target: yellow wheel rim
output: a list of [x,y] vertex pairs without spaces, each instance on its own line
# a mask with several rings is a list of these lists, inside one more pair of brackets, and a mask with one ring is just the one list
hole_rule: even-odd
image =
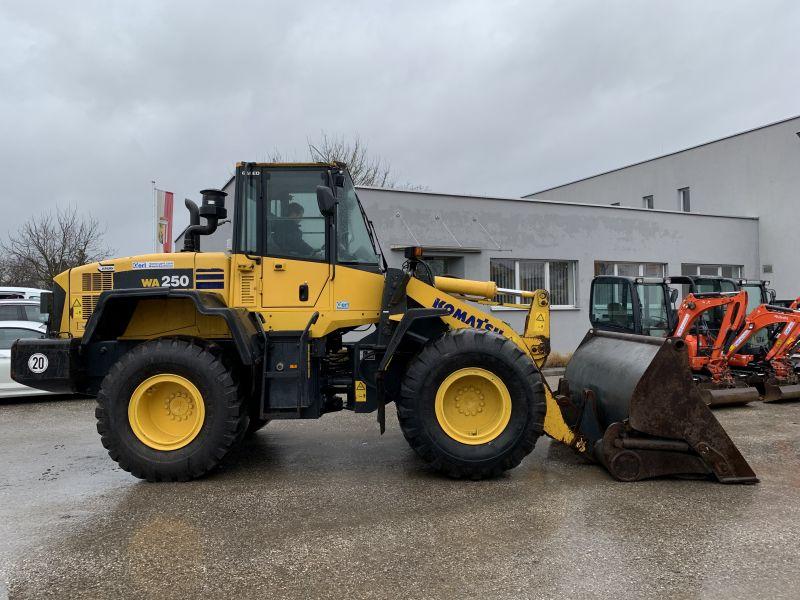
[[439,424],[447,435],[458,442],[471,445],[483,444],[495,440],[505,429],[511,417],[511,398],[507,388],[503,381],[490,371],[480,368],[464,368],[451,373],[440,385],[437,391],[435,402],[435,412]]
[[172,374],[159,374],[143,381],[134,391],[130,399],[128,410],[129,423],[133,432],[142,443],[153,449],[167,451],[176,450],[189,444],[198,434],[204,422],[205,410],[202,396],[196,386],[186,378]]

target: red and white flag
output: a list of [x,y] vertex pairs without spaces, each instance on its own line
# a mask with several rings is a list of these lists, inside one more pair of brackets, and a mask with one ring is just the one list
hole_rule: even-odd
[[171,192],[156,189],[156,239],[157,245],[163,253],[168,253],[172,252],[173,197],[173,193]]

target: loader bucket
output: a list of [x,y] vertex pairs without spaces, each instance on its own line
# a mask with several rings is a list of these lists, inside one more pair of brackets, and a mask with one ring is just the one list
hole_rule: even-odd
[[558,399],[568,423],[571,415],[576,435],[591,444],[590,454],[605,466],[614,477],[626,482],[661,476],[714,476],[722,483],[756,483],[758,479],[733,442],[707,406],[692,379],[685,342],[676,338],[663,338],[590,330],[568,363]]

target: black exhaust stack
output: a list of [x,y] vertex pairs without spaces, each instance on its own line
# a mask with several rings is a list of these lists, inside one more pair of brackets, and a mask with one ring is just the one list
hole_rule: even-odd
[[[192,200],[186,199],[185,204],[190,214],[190,223],[184,232],[184,252],[200,252],[200,236],[213,234],[216,230],[220,221],[227,217],[225,202],[226,193],[216,189],[201,190],[202,203],[199,208]],[[200,217],[205,217],[206,225],[200,225]]]

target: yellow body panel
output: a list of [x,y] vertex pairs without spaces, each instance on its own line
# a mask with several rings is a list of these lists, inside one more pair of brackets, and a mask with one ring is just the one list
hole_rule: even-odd
[[124,333],[120,339],[149,339],[158,337],[179,335],[197,337],[202,339],[227,338],[231,336],[227,325],[221,317],[210,316],[198,314],[192,301],[188,299],[176,299],[140,300]]
[[[262,301],[261,306],[265,308],[286,308],[301,309],[305,307],[325,306],[329,305],[327,283],[330,278],[332,267],[329,263],[266,257],[262,261]],[[301,285],[308,285],[308,300],[301,301],[299,295]]]
[[[200,290],[218,294],[226,301],[230,296],[230,258],[223,253],[159,253],[117,258],[84,265],[63,273],[56,278],[56,282],[68,289],[62,328],[75,337],[82,337],[88,319],[96,307],[100,293],[114,289],[131,288],[151,289],[157,287],[174,287],[184,289],[197,289],[208,282],[196,278],[201,273],[205,276],[213,273],[216,278],[214,285],[219,285],[217,289]],[[191,303],[182,300],[173,305],[154,301],[141,302],[134,315],[124,337],[146,338],[169,334],[185,334],[189,335],[206,334],[213,337],[225,336],[220,327],[221,319],[197,316]]]
[[[322,337],[338,329],[376,323],[379,317],[384,279],[383,274],[337,265],[332,280],[328,278],[315,303],[309,306],[266,308],[261,309],[268,330],[302,330],[310,320],[311,315],[315,312],[319,313],[318,322],[310,329],[311,337]],[[309,279],[315,275],[314,270],[320,263],[303,263],[299,261],[291,261],[298,272],[303,273],[301,266],[312,265],[307,272]],[[263,294],[270,293],[266,285]],[[295,286],[292,293],[298,294]],[[308,280],[300,276],[303,281]]]

